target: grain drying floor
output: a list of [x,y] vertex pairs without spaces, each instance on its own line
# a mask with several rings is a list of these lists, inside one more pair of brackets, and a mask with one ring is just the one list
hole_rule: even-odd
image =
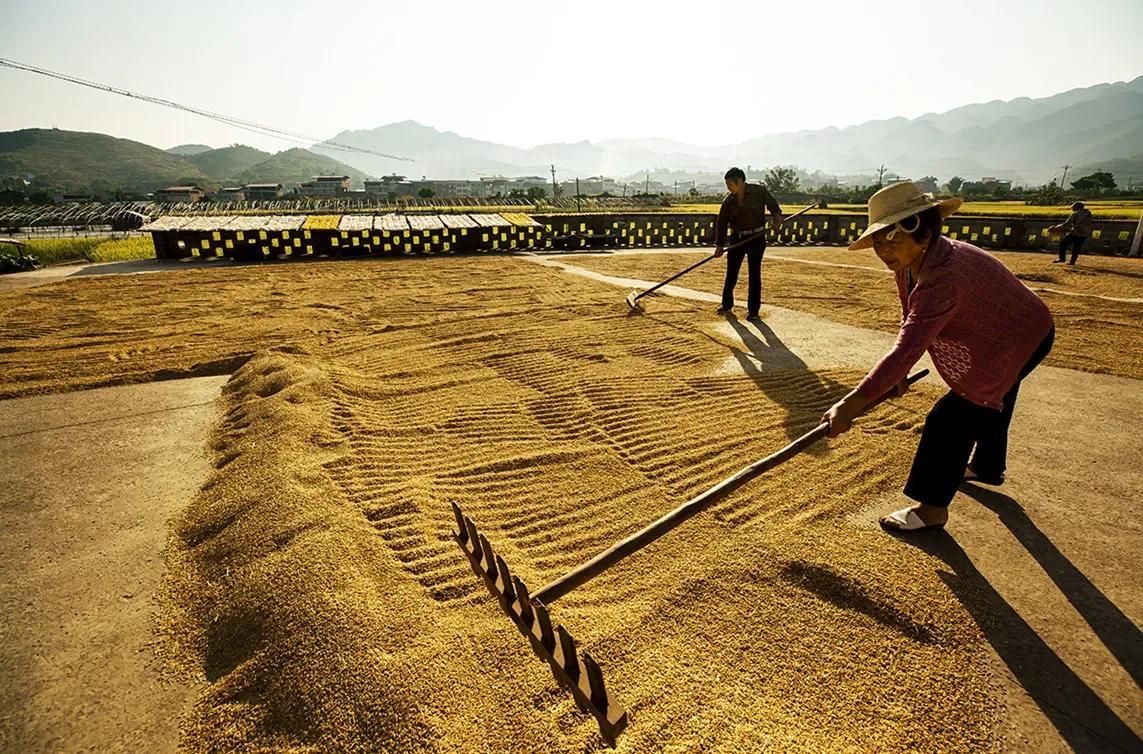
[[[1057,338],[1046,364],[1143,380],[1143,340],[1138,334],[1143,312],[1143,260],[1136,259],[1081,256],[1078,267],[1050,264],[1055,255],[1005,252],[996,256],[1039,295],[1051,309],[1057,328]],[[834,248],[799,248],[777,247],[768,250],[763,267],[763,300],[768,303],[804,311],[846,324],[896,333],[899,326],[900,307],[891,277],[871,250],[856,252]],[[581,267],[609,275],[650,280],[663,279],[697,261],[696,252],[559,256]],[[680,280],[678,284],[704,291],[720,293],[726,264],[717,259]],[[738,303],[745,303],[746,267],[743,263],[738,289]]]
[[[224,390],[224,414],[213,439],[216,473],[181,517],[172,536],[164,617],[170,659],[212,682],[183,727],[190,750],[587,751],[603,747],[593,721],[579,714],[484,592],[447,536],[450,499],[469,511],[516,572],[536,587],[805,429],[861,375],[847,370],[810,371],[790,360],[747,375],[718,370],[736,346],[706,332],[707,306],[660,299],[653,316],[628,317],[614,289],[515,259],[483,258],[318,263],[184,272],[49,286],[0,297],[0,395],[24,394],[225,369],[253,353]],[[849,435],[756,481],[648,550],[558,602],[553,613],[600,662],[613,691],[632,713],[621,751],[989,750],[996,747],[997,704],[981,630],[943,579],[940,560],[849,521],[876,499],[900,487],[902,472],[883,459],[910,454],[934,391],[930,388],[883,407]]]

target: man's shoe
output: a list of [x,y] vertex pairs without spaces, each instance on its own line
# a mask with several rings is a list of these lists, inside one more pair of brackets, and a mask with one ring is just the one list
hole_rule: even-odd
[[761,318],[759,312],[752,312],[747,315],[747,320],[752,321],[759,321]]
[[733,307],[728,307],[720,306],[716,311],[717,314],[727,314],[732,311]]
[[1058,259],[1052,261],[1052,264],[1057,264],[1062,263],[1066,260]]

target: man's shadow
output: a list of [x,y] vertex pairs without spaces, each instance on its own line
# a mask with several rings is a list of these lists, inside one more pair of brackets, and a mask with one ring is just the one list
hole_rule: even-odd
[[761,320],[744,322],[732,313],[727,313],[726,320],[741,340],[746,349],[728,346],[743,371],[765,395],[787,411],[784,427],[788,438],[793,440],[808,431],[830,405],[845,395],[849,388],[829,378],[825,378],[810,370],[804,361],[787,347],[771,327]]
[[[899,540],[941,559],[952,571],[937,574],[969,611],[985,636],[1010,671],[1072,749],[1077,752],[1143,751],[1143,742],[1053,650],[983,576],[960,545],[944,530],[921,535],[898,535]],[[1069,562],[1034,525],[1013,498],[972,485],[964,485],[962,490],[995,512],[1028,549],[1137,681],[1140,631]]]

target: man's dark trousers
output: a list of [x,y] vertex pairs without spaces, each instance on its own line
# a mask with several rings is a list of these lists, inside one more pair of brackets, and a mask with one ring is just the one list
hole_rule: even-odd
[[748,314],[756,314],[760,311],[762,289],[761,268],[765,247],[765,239],[760,239],[726,252],[727,262],[726,276],[722,296],[722,308],[731,309],[734,303],[734,292],[743,258],[748,260]]
[[1060,243],[1058,261],[1064,263],[1067,252],[1070,246],[1071,252],[1070,264],[1074,265],[1086,240],[1086,237],[1078,234],[1068,234]]

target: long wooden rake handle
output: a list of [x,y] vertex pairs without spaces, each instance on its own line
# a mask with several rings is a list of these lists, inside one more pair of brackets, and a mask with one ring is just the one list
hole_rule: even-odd
[[[699,267],[716,258],[716,255],[712,254],[655,285],[647,290],[632,297],[629,301],[633,304],[643,297],[650,294]],[[755,233],[726,247],[723,251],[730,251],[754,240],[764,233]],[[783,224],[796,217],[820,205],[815,203],[804,208],[793,214],[783,218],[779,225]]]
[[[546,605],[551,603],[608,569],[628,556],[642,549],[749,481],[794,457],[828,435],[829,425],[824,422],[775,453],[749,465],[663,516],[648,526],[535,592],[532,597]],[[881,396],[866,407],[863,414],[895,395],[895,389]],[[907,378],[910,385],[927,376],[929,371],[924,369]]]

